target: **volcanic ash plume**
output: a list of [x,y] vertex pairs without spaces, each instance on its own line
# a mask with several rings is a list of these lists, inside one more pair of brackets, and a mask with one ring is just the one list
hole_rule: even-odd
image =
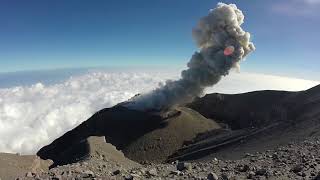
[[188,64],[187,63],[188,69],[181,72],[181,79],[174,81],[169,80],[163,85],[149,93],[137,96],[130,101],[125,105],[129,108],[139,110],[159,110],[171,107],[175,105],[192,101],[194,97],[201,95],[206,87],[211,86],[219,82],[222,76],[227,76],[231,68],[239,68],[240,61],[246,57],[251,52],[255,50],[255,48],[252,42],[250,42],[250,34],[244,31],[241,27],[244,21],[244,16],[241,10],[239,10],[235,4],[230,4],[218,3],[217,7],[211,10],[207,16],[202,18],[198,24],[193,30],[193,36],[199,48],[199,52],[195,52]]

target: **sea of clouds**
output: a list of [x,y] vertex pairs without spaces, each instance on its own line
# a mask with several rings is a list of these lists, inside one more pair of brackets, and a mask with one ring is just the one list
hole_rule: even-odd
[[[6,152],[28,154],[36,153],[42,146],[46,145],[55,139],[87,119],[97,111],[104,108],[110,107],[118,103],[126,100],[138,93],[143,93],[159,87],[159,83],[163,83],[168,79],[178,79],[178,71],[170,72],[119,72],[97,71],[89,71],[80,75],[72,76],[58,83],[48,84],[40,82],[22,86],[13,86],[0,88],[0,152]],[[232,73],[230,76],[223,78],[221,82],[216,86],[207,89],[206,92],[237,93],[266,89],[283,90],[303,90],[309,88],[318,84],[318,82],[267,75],[247,73]]]

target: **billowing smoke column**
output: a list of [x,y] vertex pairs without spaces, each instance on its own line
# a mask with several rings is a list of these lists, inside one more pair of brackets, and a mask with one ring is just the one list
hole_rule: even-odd
[[251,52],[255,50],[255,48],[252,42],[250,42],[250,34],[246,32],[240,27],[244,21],[244,16],[241,10],[239,10],[235,4],[230,4],[218,3],[217,7],[210,11],[209,15],[201,19],[197,27],[194,28],[193,35],[199,48],[199,52],[195,52],[188,64],[188,69],[181,72],[181,80],[172,81],[168,81],[160,87],[149,93],[137,96],[125,105],[129,108],[139,110],[159,110],[171,107],[178,104],[189,102],[195,97],[202,94],[204,89],[217,83],[218,83],[222,76],[227,76],[231,68],[239,68],[239,62]]

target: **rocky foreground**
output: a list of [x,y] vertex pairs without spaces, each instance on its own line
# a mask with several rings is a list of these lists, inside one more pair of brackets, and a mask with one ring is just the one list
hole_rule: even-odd
[[207,179],[211,180],[220,179],[230,180],[235,179],[305,179],[320,180],[320,138],[308,138],[300,142],[292,142],[287,145],[263,152],[249,153],[243,154],[243,158],[239,160],[222,160],[214,158],[213,160],[207,161],[181,162],[176,162],[165,164],[118,164],[104,156],[96,157],[89,160],[56,167],[47,172],[39,173],[28,172],[23,176],[18,179],[54,179],[58,180],[63,179],[117,179],[121,180],[140,179]]

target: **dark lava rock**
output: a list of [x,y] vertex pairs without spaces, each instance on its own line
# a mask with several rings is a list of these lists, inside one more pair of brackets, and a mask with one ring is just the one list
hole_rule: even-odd
[[300,164],[299,164],[295,166],[290,170],[293,172],[297,174],[298,173],[302,171],[303,170],[303,166]]
[[247,177],[249,178],[247,179],[253,179],[256,174],[254,173],[256,172],[251,171],[249,172]]
[[177,165],[177,170],[181,171],[185,170],[189,170],[193,168],[192,167],[190,163],[179,162]]
[[250,170],[250,167],[249,166],[245,164],[246,165],[241,165],[237,167],[239,168],[237,168],[239,172],[246,172]]
[[231,179],[231,175],[225,173],[224,172],[221,176],[222,179],[225,180],[230,180]]
[[263,176],[267,174],[267,170],[263,168],[262,169],[258,169],[255,173],[256,175]]
[[121,171],[120,170],[116,170],[111,174],[116,175],[117,175],[121,173]]
[[209,173],[207,177],[208,180],[218,180],[218,176],[214,173]]

